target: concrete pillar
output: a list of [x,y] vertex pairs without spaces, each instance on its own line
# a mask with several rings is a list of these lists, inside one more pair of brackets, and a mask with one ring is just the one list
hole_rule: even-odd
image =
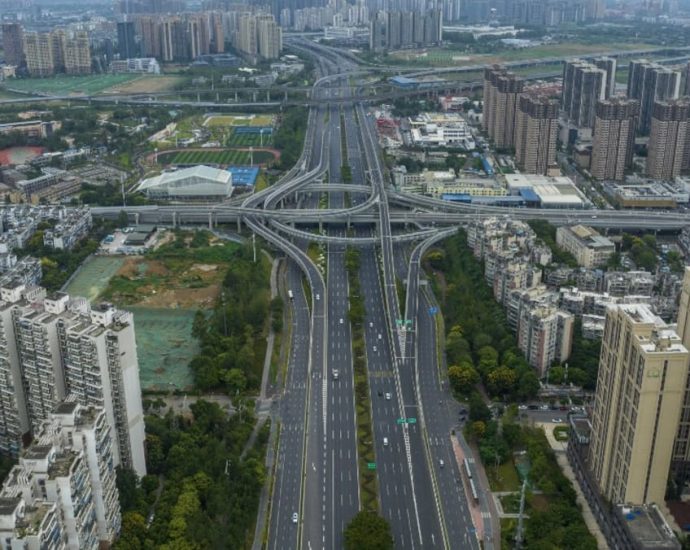
[[267,103],[270,102],[270,92],[267,88],[266,93],[266,101]]
[[255,91],[253,92],[252,93],[253,103],[256,103],[257,101],[257,92]]
[[287,102],[288,100],[288,94],[287,89],[284,93],[284,102]]
[[350,230],[351,228],[351,217],[348,213],[346,220],[346,224],[347,230]]
[[216,102],[219,103],[220,101],[219,97],[219,93],[217,91],[216,96]]
[[197,102],[200,102],[200,94],[201,93],[197,92]]
[[236,223],[237,225],[237,232],[240,233],[241,229],[241,216],[238,216],[237,219]]
[[137,225],[138,226],[140,222],[140,214],[141,213],[137,212],[135,214],[135,225]]
[[213,212],[209,212],[208,218],[208,222],[209,228],[211,231],[213,228]]
[[236,91],[235,90],[234,99],[235,97],[234,101],[237,102],[238,102],[238,92]]
[[319,221],[319,232],[323,231],[323,222],[320,218]]
[[175,228],[176,226],[176,212],[173,211],[172,214],[172,227]]

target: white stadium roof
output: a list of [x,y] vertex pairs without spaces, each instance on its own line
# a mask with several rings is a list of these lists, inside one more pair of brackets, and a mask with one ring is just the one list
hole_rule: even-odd
[[164,172],[160,175],[142,180],[136,189],[153,198],[201,199],[202,198],[226,198],[232,194],[232,177],[231,172],[202,165],[201,165],[170,172]]

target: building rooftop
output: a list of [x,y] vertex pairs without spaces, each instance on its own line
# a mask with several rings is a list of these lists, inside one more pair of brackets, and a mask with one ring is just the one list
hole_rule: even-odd
[[673,532],[655,505],[643,506],[633,506],[618,504],[615,508],[616,513],[623,519],[623,523],[632,539],[636,544],[635,548],[642,550],[653,550],[680,549],[680,545]]
[[17,507],[21,501],[21,497],[2,497],[0,500],[0,515],[9,515],[14,513]]

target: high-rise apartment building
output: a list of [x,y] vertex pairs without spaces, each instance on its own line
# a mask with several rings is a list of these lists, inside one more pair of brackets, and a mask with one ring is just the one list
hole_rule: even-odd
[[682,95],[689,96],[690,96],[690,62],[688,62],[685,68],[684,73],[685,82],[684,85],[684,94]]
[[606,71],[606,81],[604,93],[606,99],[615,94],[616,79],[617,59],[610,57],[603,57],[594,59],[593,64],[600,69]]
[[625,169],[631,166],[634,149],[634,142],[639,110],[639,101],[632,99],[614,97],[597,103],[593,135],[593,144],[590,170],[592,177],[598,180],[623,180]]
[[153,57],[157,59],[163,59],[162,54],[162,26],[156,18],[151,16],[137,18],[136,23],[138,33],[141,38],[140,44],[143,57]]
[[27,69],[31,76],[48,76],[55,73],[55,68],[53,51],[54,45],[51,33],[25,32],[23,36],[23,48]]
[[556,150],[558,127],[558,116],[559,104],[557,100],[541,96],[537,98],[523,93],[519,99],[518,111],[516,117],[515,140],[516,157],[517,163],[522,172],[533,174],[547,174],[549,169],[556,165]]
[[441,42],[442,36],[442,11],[435,9],[423,12],[419,9],[412,9],[405,11],[400,9],[396,10],[379,11],[370,23],[370,48],[375,51],[391,49],[407,48],[417,46],[437,44]]
[[654,179],[671,180],[679,175],[687,155],[689,146],[688,138],[690,107],[690,100],[683,98],[681,99],[656,102],[653,109],[646,167],[646,175]]
[[607,71],[587,62],[577,60],[570,62],[566,62],[564,67],[563,82],[562,107],[569,121],[581,128],[593,128],[595,115],[595,109],[597,102],[604,99],[606,95],[607,77]]
[[236,36],[235,47],[241,52],[252,58],[274,59],[278,58],[282,49],[282,30],[275,20],[272,15],[262,14],[258,15],[247,13],[240,16],[238,24],[238,32]]
[[515,124],[518,107],[518,99],[524,88],[524,80],[500,66],[495,66],[485,70],[484,79],[484,115],[483,124],[489,135],[494,141],[496,147],[504,149],[515,147]]
[[136,34],[134,21],[127,20],[117,22],[117,29],[118,51],[120,59],[124,60],[138,57],[137,52],[137,47],[135,37]]
[[650,132],[652,114],[655,102],[670,99],[675,99],[679,97],[680,83],[680,73],[648,60],[638,60],[630,62],[629,67],[627,89],[627,96],[632,99],[640,100],[640,113],[638,123],[638,131],[645,135]]
[[[19,457],[19,464],[12,469],[4,482],[0,495],[0,534],[3,548],[96,549],[113,543],[120,530],[121,518],[117,492],[111,428],[102,409],[82,407],[73,401],[60,403],[42,426],[31,446]],[[58,513],[51,517],[51,523],[43,527],[41,521],[34,521],[27,529],[25,513],[31,517],[31,509],[54,506]]]
[[5,62],[9,65],[20,66],[24,64],[23,41],[23,31],[22,26],[18,23],[4,23],[2,26],[2,32],[3,40],[2,42]]
[[65,73],[73,75],[83,75],[91,73],[91,52],[88,34],[84,31],[77,31],[71,36],[62,37],[64,68]]
[[572,349],[572,341],[574,325],[574,316],[553,306],[546,306],[522,309],[518,322],[517,335],[518,346],[523,352],[529,364],[537,370],[540,377],[545,376],[548,369],[555,361],[560,362],[566,361],[569,357]]
[[28,289],[21,283],[0,288],[0,379],[7,381],[7,391],[0,392],[0,449],[16,454],[21,447],[21,438],[28,432],[38,433],[41,425],[66,397],[74,398],[81,405],[98,407],[104,410],[115,441],[113,452],[115,463],[132,468],[142,477],[146,472],[144,449],[144,427],[136,346],[132,315],[107,305],[91,308],[85,299],[73,299],[62,293],[47,297],[43,288]]
[[689,353],[676,332],[650,311],[649,306],[642,304],[613,305],[608,309],[603,337],[592,422],[589,463],[594,478],[603,497],[610,502],[638,505],[663,502],[676,432],[684,399],[688,372]]

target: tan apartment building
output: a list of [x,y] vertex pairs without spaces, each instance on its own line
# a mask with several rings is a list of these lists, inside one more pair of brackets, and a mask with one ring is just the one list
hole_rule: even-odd
[[51,33],[25,32],[23,36],[23,49],[25,57],[27,69],[31,76],[48,76],[54,74],[56,68],[54,62],[53,45],[53,39]]
[[519,167],[523,173],[548,175],[548,171],[556,165],[556,151],[558,128],[558,116],[559,104],[557,100],[542,96],[534,97],[524,94],[520,96],[515,126],[515,140],[516,160]]
[[485,70],[484,81],[484,127],[497,148],[512,148],[515,144],[515,122],[518,105],[518,98],[524,88],[524,80],[500,66],[496,66]]
[[588,459],[593,476],[603,497],[610,502],[638,505],[663,502],[676,431],[682,408],[687,380],[689,355],[678,334],[643,304],[614,305],[608,309],[603,337],[593,415],[591,440]]
[[592,153],[590,171],[593,178],[599,180],[623,180],[625,171],[632,163],[636,126],[639,113],[639,100],[616,97],[598,102],[594,124]]
[[654,104],[651,121],[651,127],[646,168],[646,175],[651,178],[662,180],[672,180],[680,174],[688,149],[688,134],[690,107],[690,100],[683,98],[677,100],[659,101]]
[[580,266],[588,268],[596,267],[605,265],[609,258],[615,251],[615,245],[608,239],[600,235],[597,231],[590,227],[581,225],[570,226],[572,227],[564,226],[558,227],[556,233],[556,242],[563,249],[571,253],[575,258]]

